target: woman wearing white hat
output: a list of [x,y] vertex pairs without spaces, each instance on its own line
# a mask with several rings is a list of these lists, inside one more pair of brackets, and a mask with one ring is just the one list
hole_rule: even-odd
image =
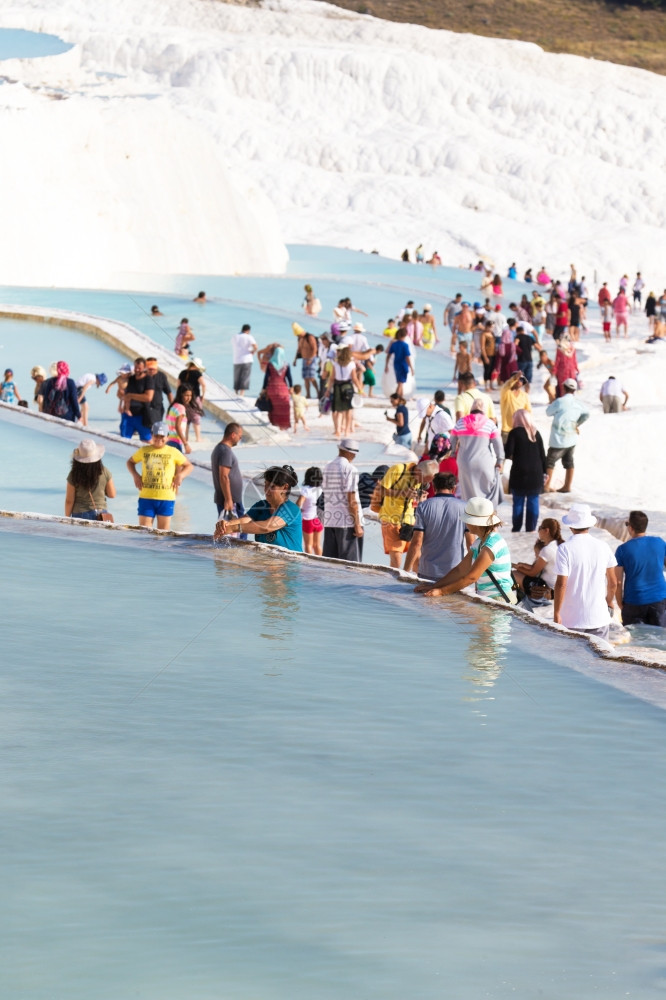
[[93,440],[84,439],[72,454],[72,466],[68,476],[64,511],[65,516],[88,520],[97,520],[100,513],[107,511],[107,498],[115,498],[116,491],[111,472],[103,465],[101,460],[105,450],[104,446],[96,444]]
[[496,529],[501,522],[490,501],[484,498],[474,497],[467,502],[462,518],[471,534],[476,535],[477,539],[461,562],[445,576],[433,584],[423,583],[416,586],[415,591],[430,597],[445,596],[456,593],[474,583],[477,594],[515,605],[516,597],[511,576],[511,558],[506,542]]

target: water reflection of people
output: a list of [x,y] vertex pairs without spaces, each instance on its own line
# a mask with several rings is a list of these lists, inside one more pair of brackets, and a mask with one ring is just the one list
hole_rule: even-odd
[[[258,579],[258,589],[263,599],[260,611],[263,625],[260,637],[270,642],[293,643],[295,630],[295,624],[300,607],[297,584],[300,567],[278,559],[269,559]],[[268,657],[269,661],[275,658],[275,651],[269,650]],[[280,651],[280,661],[284,662],[285,654]],[[292,660],[292,656],[287,655],[286,660]]]
[[476,605],[469,609],[469,617],[474,629],[469,631],[468,661],[469,670],[464,674],[464,679],[468,681],[476,688],[492,688],[500,675],[505,661],[512,621],[512,616],[500,611],[495,611],[485,606]]

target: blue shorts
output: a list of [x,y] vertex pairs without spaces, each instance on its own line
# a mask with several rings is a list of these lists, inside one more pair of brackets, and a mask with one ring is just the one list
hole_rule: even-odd
[[182,453],[184,453],[183,447],[180,441],[168,440],[167,443],[168,446],[174,448]]
[[152,432],[150,427],[146,427],[143,423],[143,417],[124,413],[121,415],[120,430],[120,435],[124,438],[131,439],[134,433],[137,432],[141,441],[149,441],[152,437]]
[[138,516],[153,518],[158,517],[169,517],[173,515],[175,504],[175,500],[163,500],[148,498],[142,498],[140,497],[138,501]]

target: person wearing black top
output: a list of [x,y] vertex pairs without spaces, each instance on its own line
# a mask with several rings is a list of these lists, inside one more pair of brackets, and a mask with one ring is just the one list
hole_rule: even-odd
[[190,425],[194,426],[195,437],[197,442],[201,441],[200,426],[203,411],[202,401],[204,397],[205,385],[203,377],[204,367],[200,359],[196,358],[188,363],[187,368],[178,373],[179,385],[185,385],[192,389],[192,401],[186,408],[188,435]]
[[529,412],[521,408],[514,413],[512,429],[508,435],[505,447],[505,459],[511,459],[511,468],[509,476],[509,489],[513,502],[512,532],[521,531],[525,511],[525,528],[528,533],[536,530],[539,514],[539,495],[543,492],[546,469],[546,456],[541,436],[534,426]]
[[146,359],[146,366],[147,374],[153,379],[154,387],[154,395],[151,403],[152,423],[162,421],[165,413],[165,409],[163,398],[166,395],[169,405],[171,405],[174,397],[166,375],[158,369],[158,364],[155,358],[151,357]]
[[519,325],[516,329],[516,335],[513,342],[517,345],[518,367],[529,384],[531,384],[533,375],[533,364],[532,351],[533,347],[541,348],[534,335],[526,332],[523,326]]
[[409,426],[409,414],[403,398],[400,394],[395,393],[390,396],[391,405],[395,407],[395,417],[386,414],[386,419],[396,425],[396,431],[393,436],[393,441],[407,448],[411,449],[412,441],[412,436]]
[[154,393],[154,385],[153,378],[146,373],[146,362],[144,358],[136,358],[134,365],[134,371],[128,378],[122,391],[123,411],[121,415],[120,434],[123,438],[131,439],[134,433],[138,433],[140,440],[149,442],[152,438],[151,406]]

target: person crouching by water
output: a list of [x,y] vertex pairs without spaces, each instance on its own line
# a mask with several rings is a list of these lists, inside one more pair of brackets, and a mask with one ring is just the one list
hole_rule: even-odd
[[112,499],[117,495],[111,472],[103,465],[101,460],[105,450],[104,446],[96,444],[93,440],[84,439],[73,452],[71,469],[68,475],[64,510],[65,516],[84,520],[97,520],[99,513],[107,511],[107,498]]
[[[175,504],[176,494],[184,478],[190,474],[193,468],[192,464],[176,449],[167,444],[169,425],[165,422],[157,422],[152,425],[151,442],[137,450],[126,463],[139,492],[138,509],[138,518],[140,526],[151,527],[156,517],[158,529],[169,530]],[[138,464],[142,465],[141,476],[136,469]]]
[[265,499],[258,501],[243,516],[217,522],[214,533],[214,539],[239,532],[255,535],[255,541],[280,546],[290,550],[299,552],[303,551],[302,538],[302,517],[300,507],[289,499],[290,492],[298,483],[298,478],[291,465],[269,467],[264,474],[264,485]]
[[515,605],[517,601],[511,576],[511,559],[507,544],[497,530],[501,523],[499,516],[495,513],[492,502],[484,498],[474,497],[466,502],[462,519],[468,529],[477,539],[461,562],[447,574],[433,584],[423,583],[417,585],[414,591],[428,597],[445,596],[456,593],[473,584],[479,595]]

